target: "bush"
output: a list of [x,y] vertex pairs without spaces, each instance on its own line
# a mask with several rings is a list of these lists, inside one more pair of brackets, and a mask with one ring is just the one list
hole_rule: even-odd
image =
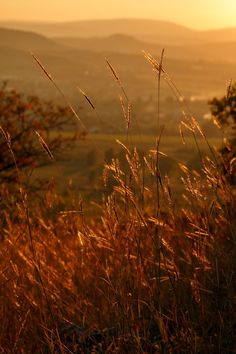
[[[0,181],[6,183],[13,182],[17,180],[16,168],[11,149],[15,156],[17,165],[20,170],[30,169],[47,164],[50,161],[49,156],[41,152],[43,147],[46,151],[48,145],[52,154],[63,153],[71,146],[76,136],[74,131],[66,135],[62,132],[72,128],[75,130],[75,124],[70,110],[66,107],[55,105],[51,102],[41,101],[38,97],[34,96],[25,97],[15,90],[9,88],[5,82],[0,89],[0,126],[2,130],[0,137]],[[9,151],[9,143],[11,148]]]
[[209,103],[211,110],[213,116],[218,126],[223,130],[225,137],[224,141],[224,145],[221,149],[222,156],[224,161],[224,171],[228,176],[231,183],[236,183],[236,170],[234,166],[235,162],[236,152],[236,82],[232,86],[230,82],[226,95],[220,98],[213,98]]

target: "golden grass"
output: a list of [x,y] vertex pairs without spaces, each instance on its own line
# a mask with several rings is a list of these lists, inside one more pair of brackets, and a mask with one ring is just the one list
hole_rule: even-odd
[[[230,185],[220,168],[220,156],[209,146],[209,156],[201,156],[202,166],[201,174],[180,163],[186,208],[177,208],[173,190],[168,177],[160,175],[158,159],[160,153],[161,135],[149,152],[144,155],[120,142],[126,159],[126,168],[122,167],[117,159],[106,165],[104,173],[105,186],[113,180],[113,191],[103,200],[101,218],[87,218],[82,201],[70,209],[55,192],[48,190],[42,201],[36,200],[24,190],[14,194],[2,185],[1,197],[6,203],[1,211],[2,229],[0,255],[0,315],[1,319],[0,348],[2,353],[67,353],[72,352],[137,353],[233,353],[235,341],[235,297],[236,237],[235,189]],[[72,337],[74,342],[70,347],[60,336],[61,330],[69,323],[80,325],[87,330],[115,328],[114,333],[96,344],[96,350],[81,343],[81,338]],[[196,119],[186,117],[183,126],[191,131],[197,145],[197,133],[206,139]],[[39,139],[42,145],[51,158],[49,147]],[[118,77],[112,66],[107,62],[114,76]],[[152,62],[155,67],[163,70],[162,66]],[[5,140],[10,141],[4,130]]]

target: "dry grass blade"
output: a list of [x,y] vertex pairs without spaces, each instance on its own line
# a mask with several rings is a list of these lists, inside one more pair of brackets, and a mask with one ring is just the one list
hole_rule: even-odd
[[128,95],[127,95],[123,86],[120,79],[119,78],[115,70],[111,64],[108,60],[109,59],[105,58],[107,64],[114,77],[116,82],[117,82],[121,89],[128,103],[129,101]]
[[160,63],[150,54],[144,51],[143,50],[144,57],[151,65],[155,71],[157,71],[159,76],[159,71],[163,77],[166,81],[173,94],[180,105],[184,107],[184,111],[187,110],[190,114],[189,109],[184,100],[184,98],[183,96],[174,82],[168,73],[165,71],[161,62]]
[[66,104],[69,108],[73,114],[77,119],[80,123],[82,127],[86,132],[87,130],[84,124],[81,120],[77,113],[71,104],[68,100],[63,92],[60,88],[56,83],[52,76],[45,68],[37,57],[31,52],[32,57],[39,66],[44,73],[53,84],[57,90],[63,98]]
[[132,103],[128,102],[127,115],[127,121],[126,119],[127,127],[127,131],[129,129],[131,120],[131,104]]
[[116,81],[120,84],[121,84],[121,82],[115,70],[106,57],[105,60],[114,77]]
[[77,88],[79,91],[83,96],[89,104],[91,108],[92,108],[96,115],[98,119],[100,124],[101,124],[101,126],[104,124],[94,104],[90,98],[88,96],[81,88],[77,87]]
[[2,127],[3,126],[0,126],[0,130],[3,136],[6,141],[9,148],[10,148],[11,144],[11,139],[9,133],[5,131]]
[[158,73],[160,70],[163,74],[164,72],[164,70],[157,61],[158,60],[154,59],[152,55],[144,51],[143,52],[144,56],[146,60],[150,63],[154,70],[155,69]]
[[116,141],[119,145],[123,147],[124,149],[128,154],[129,155],[131,155],[130,150],[126,147],[127,146],[118,139],[116,139]]
[[83,211],[77,210],[71,210],[67,211],[60,211],[58,214],[64,217],[64,216],[71,215],[78,215],[83,214]]
[[234,166],[236,163],[236,157],[235,157],[231,159],[230,162],[230,173],[232,174],[234,167]]
[[185,128],[193,133],[194,132],[194,128],[191,123],[190,121],[189,124],[188,124],[183,121],[181,121],[181,126],[182,124]]
[[81,94],[82,94],[89,104],[93,110],[96,110],[95,106],[91,100],[87,95],[81,88],[77,87],[77,88]]
[[160,118],[160,91],[161,77],[163,60],[164,52],[164,47],[162,50],[160,62],[159,66],[158,77],[158,98],[157,98],[158,100],[157,105],[158,103],[157,112],[157,134],[159,130]]
[[230,79],[227,85],[226,94],[226,100],[228,100],[230,98],[231,94],[232,83],[232,79]]
[[27,319],[30,313],[30,308],[26,313],[23,320],[20,328],[16,336],[16,338],[13,350],[15,352],[17,348],[18,343],[20,338],[21,333],[23,330],[26,324],[27,320]]
[[179,126],[179,130],[182,141],[183,144],[186,145],[186,141],[184,135],[181,124]]
[[36,56],[31,52],[32,57],[33,57],[36,62],[40,67],[43,71],[46,76],[47,76],[49,80],[53,82],[54,86],[55,84],[55,83],[51,75],[45,68]]
[[[0,130],[5,140],[12,157],[17,174],[19,184],[21,184],[21,177],[20,173],[16,159],[13,149],[12,150],[11,138],[10,134],[1,127],[3,126],[0,126]],[[20,190],[20,192],[22,195],[23,196],[22,192]]]
[[168,156],[168,155],[160,151],[156,152],[158,151],[155,149],[151,149],[150,152],[151,153],[155,156],[156,156],[158,152],[158,156],[159,155],[166,157]]
[[[127,113],[126,110],[125,110],[122,98],[120,98],[120,100],[124,116],[126,120],[127,134],[127,138],[128,140],[129,129],[131,121],[131,103],[127,94],[123,86],[121,81],[118,76],[115,70],[107,58],[105,58],[107,65],[115,79],[115,80],[119,86],[126,100],[127,104]],[[134,117],[140,139],[140,141],[142,140],[142,136],[138,121],[137,120],[135,116]]]
[[40,144],[46,152],[51,160],[54,160],[54,157],[49,148],[47,144],[43,138],[38,131],[34,130],[36,131],[34,131],[40,143]]
[[127,111],[126,110],[122,96],[118,97],[120,98],[120,102],[124,118],[125,118],[127,132],[129,130],[131,119],[131,104],[132,103],[128,102]]
[[125,121],[127,121],[127,115],[124,103],[122,96],[119,96],[121,106],[124,118],[125,118]]

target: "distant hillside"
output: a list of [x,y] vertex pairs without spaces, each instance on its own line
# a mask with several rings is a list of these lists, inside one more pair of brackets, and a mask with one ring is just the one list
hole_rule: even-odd
[[[182,58],[209,60],[213,61],[226,62],[228,61],[236,63],[236,40],[232,42],[220,42],[203,44],[181,47],[179,48],[180,58],[182,54]],[[171,56],[171,52],[170,50],[170,54]]]
[[77,49],[84,50],[96,51],[101,52],[107,52],[112,51],[110,52],[129,53],[134,53],[139,54],[141,50],[149,50],[155,51],[162,48],[162,46],[142,41],[134,37],[122,34],[116,34],[106,37],[92,37],[88,38],[78,37],[54,37],[53,39],[60,44],[69,46]]
[[204,38],[205,36],[205,42],[236,42],[236,27],[228,27],[230,28],[225,28],[212,30],[204,31],[199,31],[198,34],[199,37]]
[[58,50],[62,49],[62,46],[50,39],[36,33],[26,31],[3,28],[0,28],[0,46],[13,47],[11,48],[27,51],[35,51],[35,50],[39,51]]
[[[105,55],[117,71],[131,98],[155,96],[156,92],[155,77],[152,68],[146,61],[141,52],[142,48],[156,56],[159,55],[163,45],[154,44],[139,40],[130,36],[116,35],[105,38],[94,38],[80,39],[76,38],[66,39],[62,39],[60,43],[37,34],[29,32],[5,29],[0,29],[0,80],[9,79],[27,92],[36,92],[48,99],[55,96],[58,98],[58,93],[30,55],[30,51],[34,52],[45,67],[62,89],[70,95],[75,103],[79,103],[78,92],[73,90],[78,85],[99,102],[103,99],[115,99],[117,91],[114,80],[105,62]],[[212,44],[205,44],[178,46],[165,45],[165,53],[164,62],[165,68],[175,80],[178,86],[185,90],[184,94],[189,95],[211,97],[224,88],[226,81],[234,77],[236,70],[236,61],[228,64],[226,59],[235,57],[233,51],[234,43],[214,43]],[[163,84],[162,93],[163,97],[170,94],[168,87]],[[214,61],[207,61],[214,52]]]
[[69,46],[81,50],[86,50],[100,52],[114,52],[121,53],[138,54],[143,50],[147,51],[157,56],[161,51],[165,47],[166,57],[185,60],[200,60],[223,61],[229,61],[236,62],[236,42],[218,43],[196,44],[195,45],[175,46],[166,45],[152,43],[139,40],[133,37],[121,34],[117,34],[107,37],[94,37],[90,38],[70,37],[55,37],[54,40],[59,43],[65,46]]
[[[0,57],[1,77],[6,75],[11,76],[11,74],[14,74],[14,70],[16,67],[18,64],[18,66],[21,70],[23,65],[24,66],[27,61],[27,57],[30,55],[18,49],[10,47],[11,46],[5,46],[0,43],[0,53],[1,53]],[[17,59],[17,65],[16,64],[16,57]],[[8,70],[13,70],[13,72],[12,72]]]
[[193,30],[183,26],[171,22],[152,20],[130,19],[119,19],[115,20],[95,20],[71,22],[55,23],[29,22],[1,22],[0,26],[18,29],[22,29],[36,32],[51,37],[106,37],[118,33],[125,34],[129,36],[133,36],[141,40],[164,44],[165,45],[179,45],[214,42],[229,42],[236,41],[236,28],[230,28],[206,31],[201,31]]
[[18,30],[14,30],[5,28],[0,28],[0,80],[8,78],[22,78],[23,82],[27,77],[32,77],[45,78],[36,66],[36,65],[30,53],[31,51],[39,57],[42,58],[47,58],[47,63],[53,63],[55,67],[66,67],[68,64],[68,60],[64,53],[68,49],[50,39],[36,33]]

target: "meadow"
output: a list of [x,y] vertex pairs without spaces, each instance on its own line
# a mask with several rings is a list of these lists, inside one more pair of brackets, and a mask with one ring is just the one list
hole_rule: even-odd
[[[67,186],[68,177],[74,181],[77,186],[77,192],[96,187],[100,189],[104,193],[104,187],[102,179],[102,172],[105,163],[111,163],[113,158],[119,158],[124,161],[125,157],[123,152],[123,148],[120,143],[126,144],[127,140],[127,136],[123,134],[107,134],[91,133],[85,140],[76,142],[71,150],[64,156],[58,155],[52,163],[36,170],[33,177],[33,181],[38,178],[43,179],[53,179],[62,193],[64,193]],[[181,161],[196,169],[200,167],[200,161],[197,149],[195,145],[194,140],[191,136],[186,137],[184,145],[180,135],[167,135],[163,132],[161,150],[164,155],[160,157],[160,167],[162,174],[166,174],[178,180],[180,169],[178,163]],[[135,134],[129,140],[128,145],[132,148],[136,147],[141,154],[147,154],[153,147],[156,137],[152,135],[143,134],[139,135]],[[222,139],[219,135],[208,138],[209,143],[217,149],[222,145]],[[200,136],[199,143],[204,154],[207,150],[207,145]],[[63,132],[62,137],[71,137],[71,132]]]
[[[43,189],[39,199],[24,181],[24,172],[18,165],[9,134],[2,128],[2,138],[15,165],[16,187],[2,183],[1,191],[2,208],[1,213],[0,282],[1,289],[0,304],[1,327],[0,332],[0,349],[2,353],[223,353],[234,353],[236,340],[235,295],[236,238],[235,187],[229,180],[232,169],[222,170],[222,157],[217,148],[220,140],[208,139],[195,117],[188,112],[183,115],[181,137],[166,135],[157,121],[157,135],[133,135],[129,130],[129,103],[121,84],[116,77],[126,103],[124,114],[127,126],[127,135],[94,134],[76,143],[69,160],[68,156],[60,160],[60,154],[55,156],[50,169],[35,170],[30,178],[59,176],[59,181],[64,187],[64,192],[50,183]],[[88,196],[72,185],[79,183],[89,189],[97,186],[101,189],[98,200],[93,193]],[[42,153],[52,157],[51,149],[39,134]],[[162,65],[149,57],[161,83]],[[181,105],[181,97],[177,97]],[[79,173],[80,179],[76,182]]]

